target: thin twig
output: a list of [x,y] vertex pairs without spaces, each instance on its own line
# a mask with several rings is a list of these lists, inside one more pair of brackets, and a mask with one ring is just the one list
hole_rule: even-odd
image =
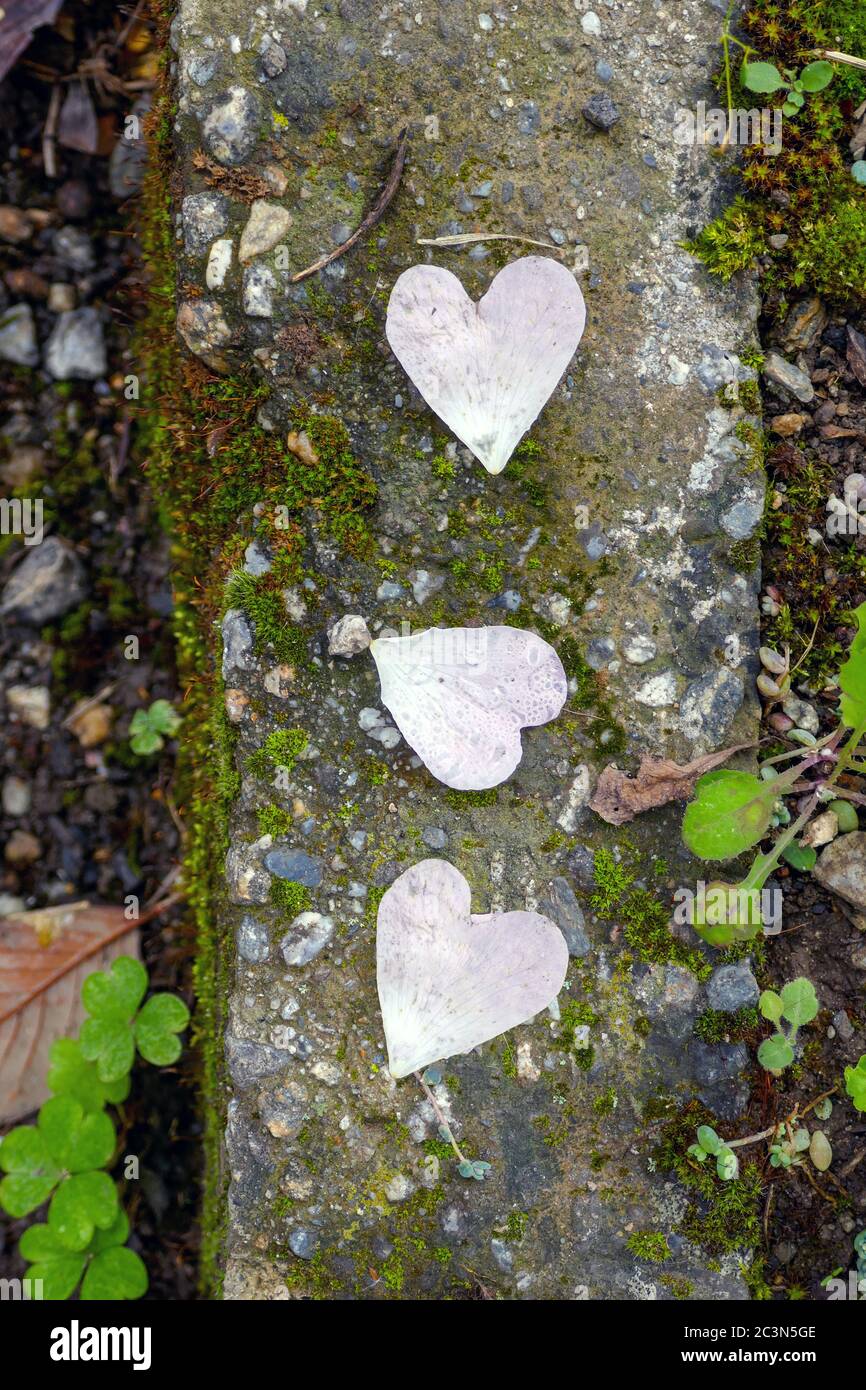
[[318,272],[350,250],[359,240],[379,222],[396,194],[401,180],[405,163],[408,137],[408,128],[404,128],[399,137],[396,155],[387,179],[377,198],[356,229],[348,239],[331,252],[301,271],[291,277],[290,283],[298,283]]
[[817,49],[812,51],[813,56],[849,65],[857,68],[866,69],[866,59],[841,52],[836,50],[824,49]]
[[469,1161],[460,1149],[454,1136],[449,1124],[432,1091],[426,1082],[423,1075],[420,1071],[415,1071],[415,1076],[425,1093],[433,1108],[434,1112],[454,1151],[460,1163],[465,1163]]
[[59,85],[53,84],[42,139],[43,168],[47,178],[56,178],[57,174],[56,157],[56,133],[61,101]]
[[508,241],[515,241],[556,251],[563,249],[553,243],[541,241],[515,234],[489,233],[467,233],[456,235],[444,236],[433,238],[420,238],[415,241],[417,245],[444,247],[451,247],[493,240]]

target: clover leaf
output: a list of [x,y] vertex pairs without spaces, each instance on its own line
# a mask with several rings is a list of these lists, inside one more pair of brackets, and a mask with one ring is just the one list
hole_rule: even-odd
[[170,1065],[180,1056],[181,1044],[176,1035],[189,1023],[189,1010],[176,995],[156,994],[138,1011],[147,986],[147,973],[140,963],[128,957],[121,957],[113,963],[110,974],[100,973],[89,976],[84,984],[82,996],[90,1016],[81,1029],[81,1050],[85,1059],[95,1062],[98,1081],[112,1086],[127,1076],[133,1064],[136,1046],[144,1059],[156,1065]]
[[60,1245],[73,1251],[83,1250],[93,1237],[96,1228],[107,1229],[118,1214],[118,1198],[116,1188],[110,1176],[102,1171],[92,1170],[71,1175],[57,1189],[49,1205],[48,1224]]
[[49,1055],[50,1065],[46,1080],[50,1090],[57,1094],[70,1095],[80,1103],[86,1111],[100,1110],[108,1102],[117,1104],[125,1100],[129,1092],[129,1078],[127,1074],[112,1082],[104,1082],[99,1079],[96,1065],[84,1057],[79,1041],[68,1038],[60,1038],[52,1044]]
[[147,710],[140,709],[135,712],[130,722],[129,732],[132,751],[140,756],[147,756],[162,749],[164,745],[164,736],[172,736],[181,724],[181,719],[168,700],[159,699],[151,703]]
[[13,1217],[24,1216],[51,1197],[48,1219],[59,1245],[70,1250],[82,1249],[91,1237],[95,1226],[109,1225],[117,1209],[117,1193],[108,1175],[97,1171],[110,1161],[115,1147],[115,1129],[105,1112],[86,1112],[80,1102],[70,1096],[58,1096],[46,1101],[39,1113],[36,1126],[21,1126],[11,1132],[0,1146],[0,1166],[8,1174],[0,1184],[0,1202]]
[[180,1040],[177,1035],[189,1024],[189,1011],[181,999],[174,995],[163,993],[150,998],[139,1013],[134,1026],[135,1041],[142,1056],[154,1065],[163,1066],[169,1065],[176,1061],[182,1049]]
[[0,1202],[9,1215],[15,1218],[24,1217],[45,1202],[63,1176],[62,1168],[53,1159],[43,1134],[34,1126],[17,1126],[0,1142],[0,1166],[7,1175],[0,1182]]
[[31,1263],[26,1276],[31,1282],[42,1281],[42,1299],[54,1301],[68,1299],[85,1276],[80,1293],[81,1300],[113,1300],[141,1298],[147,1287],[146,1269],[138,1255],[124,1247],[129,1233],[129,1223],[125,1213],[119,1208],[111,1225],[104,1230],[96,1230],[84,1250],[70,1251],[59,1242],[56,1231],[49,1225],[36,1224],[25,1231],[19,1244],[20,1254]]

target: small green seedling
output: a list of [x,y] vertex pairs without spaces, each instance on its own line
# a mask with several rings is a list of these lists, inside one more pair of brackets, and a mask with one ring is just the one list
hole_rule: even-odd
[[492,1165],[488,1162],[477,1160],[465,1160],[459,1164],[458,1171],[461,1177],[469,1179],[471,1178],[482,1182]]
[[130,745],[134,753],[139,756],[147,756],[163,749],[165,737],[172,737],[180,725],[181,719],[168,700],[159,699],[151,703],[148,709],[135,711],[130,723]]
[[[766,989],[759,998],[759,1009],[763,1016],[777,1026],[778,1031],[759,1046],[758,1060],[766,1070],[779,1073],[794,1061],[796,1039],[800,1027],[814,1019],[818,1012],[818,1000],[813,984],[807,979],[800,977],[785,985],[780,993]],[[790,1025],[787,1030],[783,1029],[783,1020]]]
[[846,1066],[845,1071],[846,1092],[852,1100],[855,1108],[861,1112],[866,1112],[866,1053],[860,1056],[856,1067]]
[[[703,861],[718,862],[733,859],[767,840],[771,842],[766,851],[758,851],[744,878],[734,883],[714,879],[704,894],[695,896],[689,922],[707,943],[722,949],[755,939],[776,922],[765,910],[763,888],[782,857],[803,872],[814,867],[815,849],[798,843],[814,813],[830,804],[841,828],[857,829],[856,809],[847,804],[851,795],[856,803],[859,794],[848,792],[840,778],[866,773],[859,747],[866,734],[866,606],[864,602],[851,615],[858,629],[837,678],[841,695],[837,729],[819,740],[807,731],[791,730],[790,738],[800,746],[764,761],[758,774],[727,768],[713,770],[697,780],[694,796],[684,815],[682,833],[686,848]],[[789,796],[798,798],[798,813],[794,819],[784,803]],[[788,662],[776,653],[780,670]]]
[[716,1158],[716,1170],[719,1177],[725,1182],[737,1178],[739,1171],[738,1159],[731,1148],[727,1146],[711,1126],[703,1125],[697,1129],[697,1143],[688,1149],[688,1154],[701,1163],[705,1163],[708,1157]]
[[828,86],[834,76],[833,66],[825,60],[818,60],[805,65],[798,75],[793,69],[784,68],[780,71],[774,64],[761,61],[754,62],[744,61],[741,70],[741,83],[746,90],[768,95],[787,88],[782,110],[783,114],[790,117],[797,115],[804,105],[807,95],[819,92]]
[[786,1135],[786,1127],[780,1124],[774,1141],[770,1147],[770,1162],[773,1167],[789,1168],[793,1166],[799,1166],[802,1162],[802,1155],[809,1149],[811,1138],[808,1129],[800,1128]]

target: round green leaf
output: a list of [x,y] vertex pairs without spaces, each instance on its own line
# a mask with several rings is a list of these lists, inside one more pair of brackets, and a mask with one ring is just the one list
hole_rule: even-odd
[[29,1262],[47,1261],[59,1256],[65,1256],[70,1253],[60,1244],[54,1231],[47,1224],[37,1223],[27,1228],[23,1233],[18,1244],[19,1254]]
[[99,1079],[106,1083],[113,1083],[128,1075],[134,1062],[135,1048],[133,1033],[128,1021],[115,1018],[99,1016],[87,1019],[82,1026],[80,1036],[82,1052],[87,1059],[95,1062]]
[[784,1017],[795,1027],[799,1027],[815,1018],[819,1008],[818,1001],[814,987],[808,979],[800,977],[782,987],[781,996]]
[[60,1244],[70,1250],[81,1251],[89,1243],[96,1227],[107,1229],[115,1219],[118,1206],[117,1192],[111,1178],[105,1172],[91,1171],[70,1176],[57,1189],[49,1207],[48,1222]]
[[189,1019],[189,1012],[182,999],[170,994],[157,994],[147,1001],[137,1018],[134,1031],[140,1053],[148,1061],[155,1065],[165,1066],[174,1062],[181,1053],[181,1044],[176,1034],[187,1026]]
[[[861,1112],[866,1112],[866,1053],[859,1058],[856,1067],[846,1066],[845,1070],[846,1092],[851,1099],[856,1109]],[[2,1184],[0,1184],[0,1199],[2,1199]],[[0,1155],[2,1155],[2,1148],[0,1148]]]
[[783,77],[772,63],[760,62],[750,63],[744,62],[741,71],[741,83],[747,89],[755,92],[768,94],[776,91],[785,85]]
[[29,1266],[25,1278],[31,1282],[31,1292],[33,1284],[41,1282],[41,1297],[43,1301],[62,1301],[68,1299],[75,1290],[80,1280],[86,1262],[83,1254],[67,1251],[48,1260],[39,1261]]
[[759,1009],[763,1017],[772,1022],[778,1024],[783,1017],[784,1007],[781,995],[770,989],[763,991],[759,999]]
[[823,90],[832,81],[834,74],[833,66],[825,60],[819,60],[810,63],[802,69],[799,80],[804,90],[813,93]]
[[124,1247],[114,1247],[95,1255],[89,1265],[81,1288],[81,1300],[86,1301],[110,1301],[138,1299],[146,1292],[148,1285],[147,1271],[140,1257],[134,1252]]
[[739,1172],[739,1164],[736,1154],[727,1146],[720,1148],[717,1158],[717,1175],[724,1181],[730,1181],[736,1179]]
[[713,1128],[707,1125],[701,1125],[697,1131],[697,1136],[698,1142],[703,1150],[708,1154],[715,1155],[718,1153],[721,1146],[721,1141],[718,1135]]
[[722,860],[735,857],[752,846],[763,837],[769,826],[775,799],[774,785],[745,772],[724,769],[705,774],[696,784],[696,796],[686,809],[682,830],[683,839],[687,847],[700,858],[707,860]]
[[799,109],[803,107],[805,103],[805,98],[799,88],[796,88],[788,93],[787,102]]
[[795,842],[791,842],[782,852],[782,858],[789,864],[800,872],[808,872],[812,870],[817,860],[816,851],[811,847],[802,847]]
[[799,107],[792,101],[787,101],[783,103],[781,110],[785,116],[792,116],[798,113]]
[[101,1109],[107,1099],[112,1098],[107,1095],[108,1087],[99,1080],[95,1065],[84,1057],[79,1041],[68,1038],[60,1038],[52,1044],[49,1055],[50,1064],[47,1076],[47,1085],[57,1095],[68,1095],[80,1103],[86,1112]]
[[62,1168],[71,1172],[78,1172],[105,1166],[113,1155],[115,1134],[112,1122],[103,1110],[86,1113],[80,1103],[72,1097],[60,1095],[46,1101],[39,1114],[38,1125],[53,1159]]
[[12,1130],[0,1143],[0,1167],[9,1175],[0,1182],[0,1203],[10,1215],[16,1218],[25,1216],[46,1201],[62,1176],[62,1171],[53,1160],[43,1134],[35,1126],[21,1126]]
[[115,1217],[111,1224],[105,1229],[95,1231],[88,1247],[88,1251],[95,1254],[113,1247],[124,1245],[129,1235],[129,1220],[123,1208],[119,1204]]
[[765,1069],[774,1071],[782,1070],[794,1060],[794,1051],[787,1039],[781,1034],[775,1034],[770,1038],[763,1041],[758,1050],[758,1060]]
[[129,1022],[136,1012],[146,991],[148,979],[146,970],[140,962],[130,957],[122,956],[114,961],[110,972],[97,972],[87,977],[82,988],[82,999],[88,1014]]

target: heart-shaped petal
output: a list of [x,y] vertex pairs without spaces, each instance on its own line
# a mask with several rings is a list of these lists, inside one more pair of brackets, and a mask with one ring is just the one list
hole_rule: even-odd
[[486,294],[476,303],[469,298],[457,277],[442,267],[416,264],[398,278],[389,300],[385,331],[393,352],[427,403],[491,473],[499,473],[548,400],[577,348],[584,329],[586,313],[582,293],[573,275],[559,261],[532,255],[510,263],[497,274]]
[[501,784],[516,769],[522,754],[520,728],[544,724],[557,716],[567,696],[567,678],[555,649],[534,633],[505,625],[474,628],[429,629],[408,637],[378,639],[370,646],[380,677],[382,699],[406,740],[437,779],[458,790],[482,790]]
[[538,913],[526,911],[472,915],[470,889],[463,875],[446,860],[428,858],[404,872],[384,894],[378,910],[377,943],[377,980],[391,1074],[398,1079],[441,1059],[466,1052],[532,1018],[555,999],[564,982],[568,964],[568,948],[559,927]]

